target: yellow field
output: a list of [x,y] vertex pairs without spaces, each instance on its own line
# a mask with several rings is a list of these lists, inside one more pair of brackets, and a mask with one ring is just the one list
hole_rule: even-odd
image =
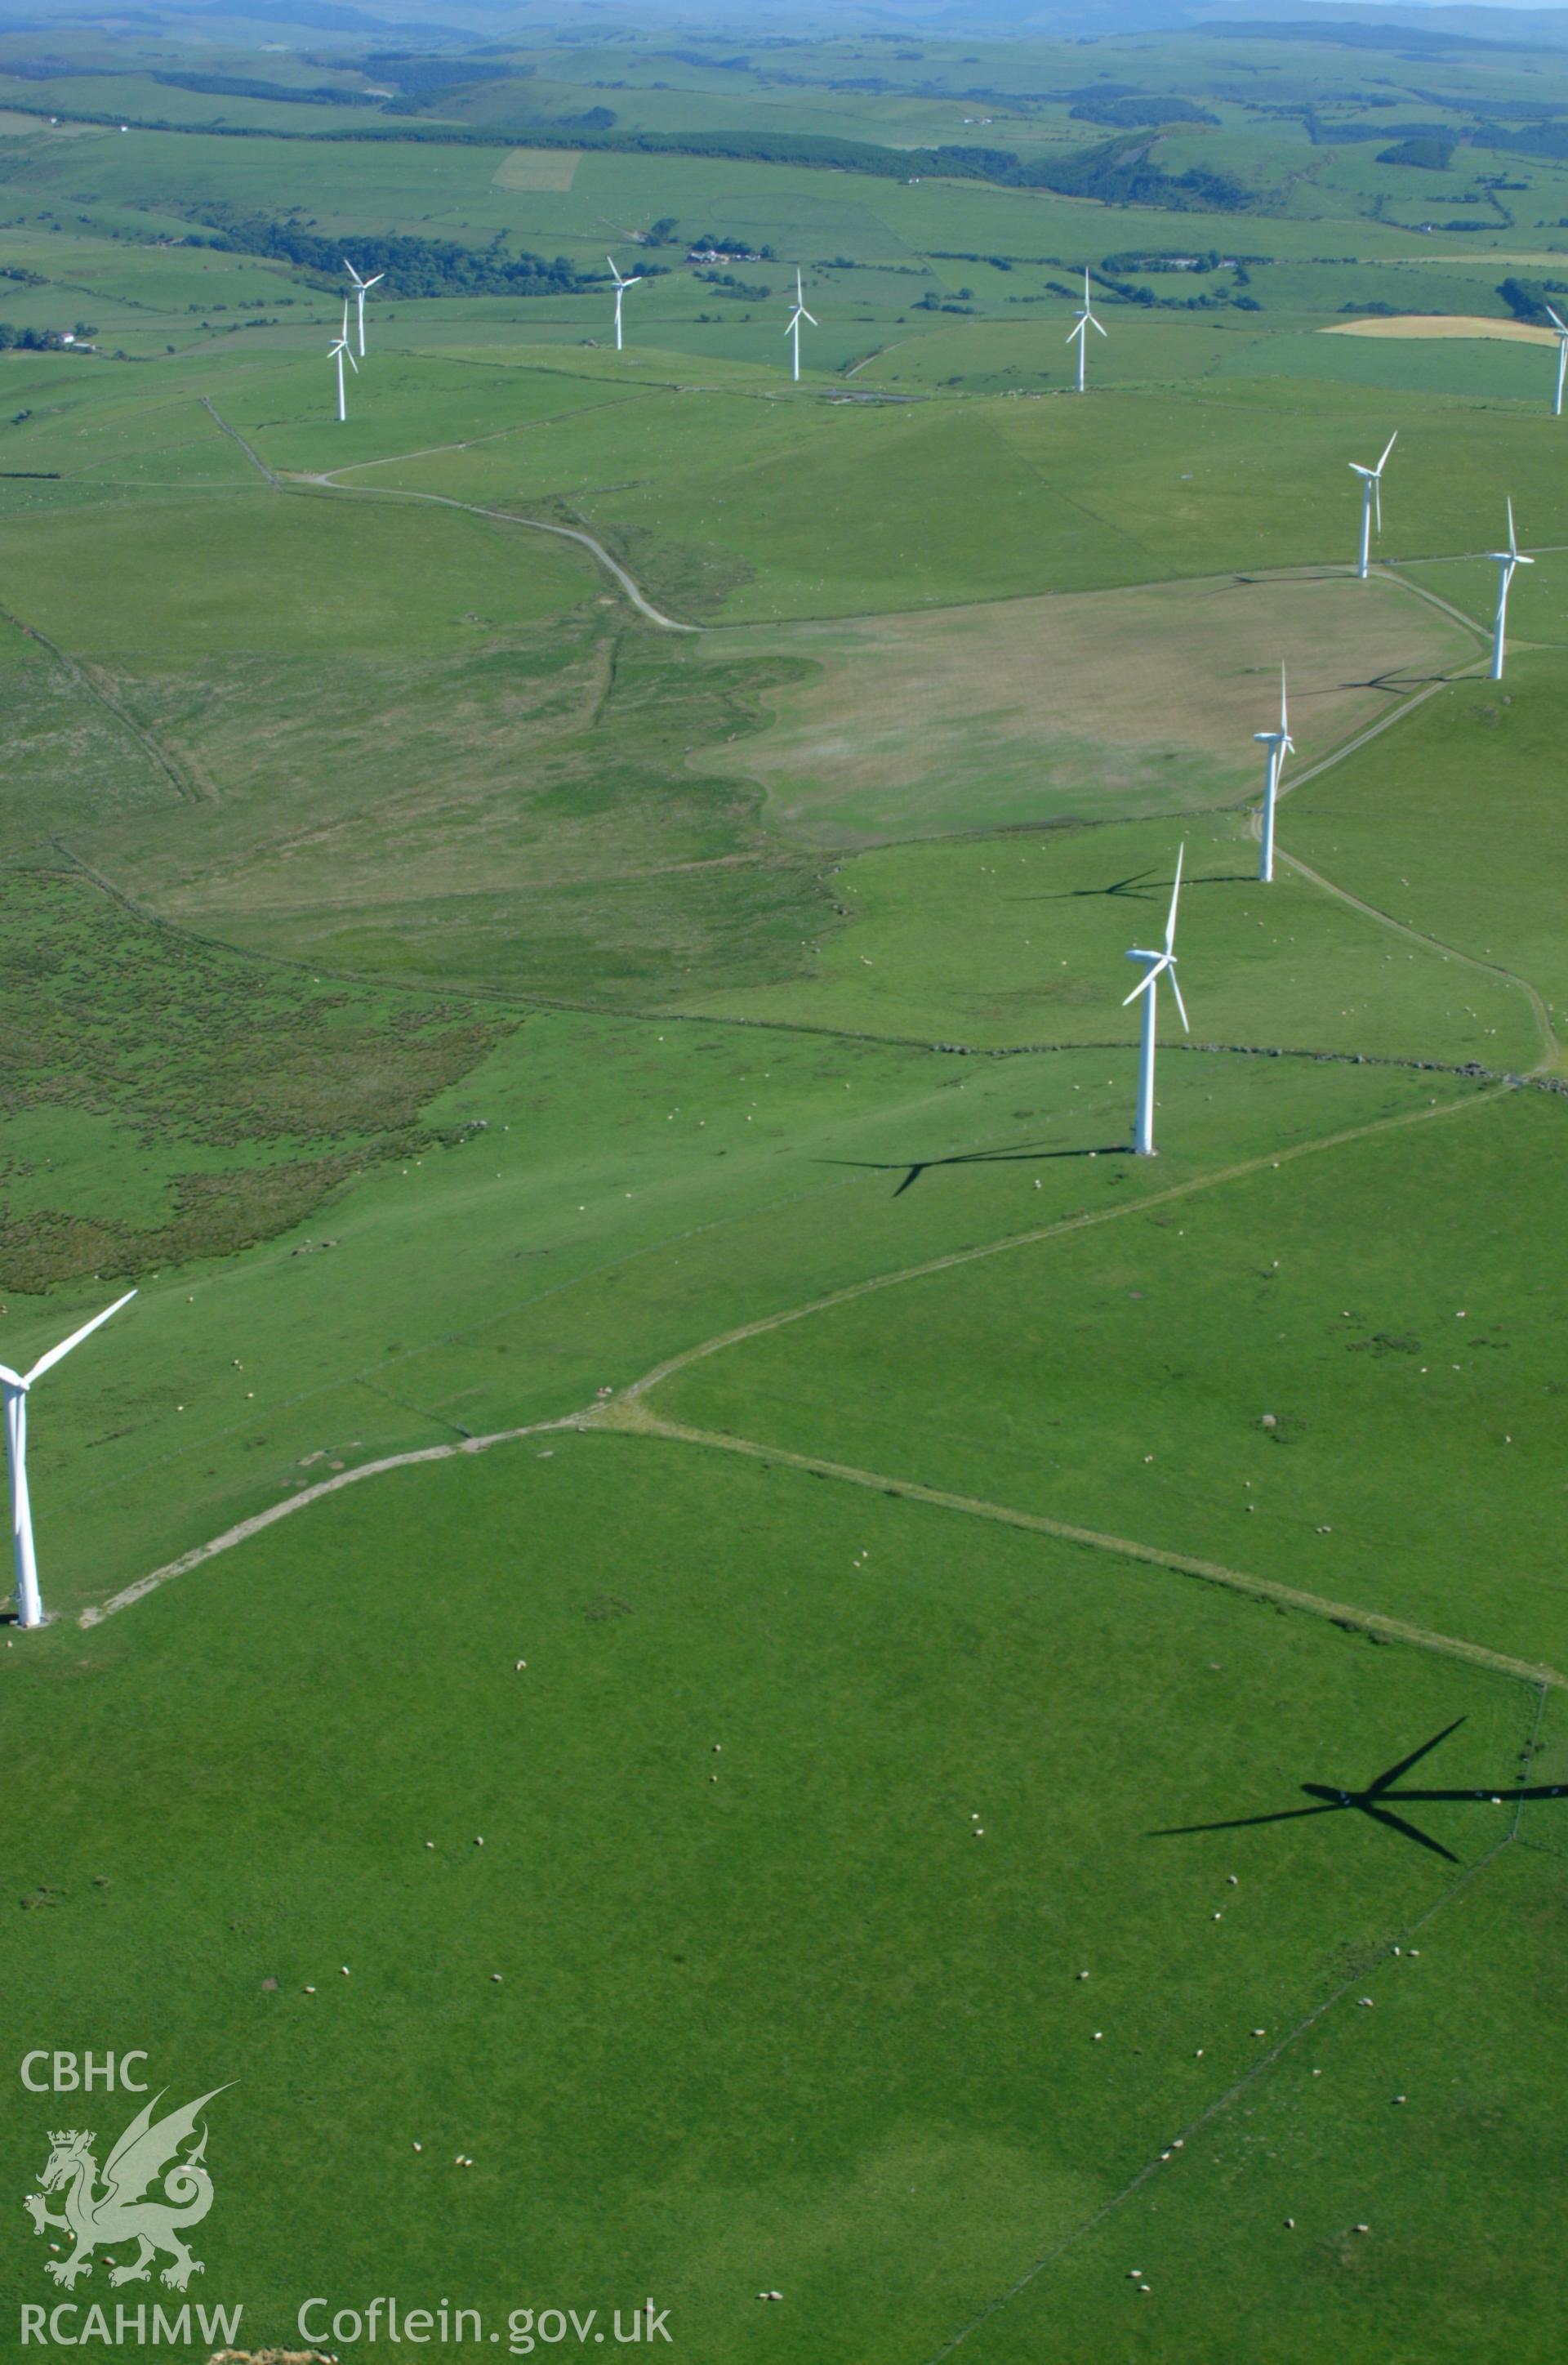
[[1250,734],[1276,721],[1281,656],[1290,662],[1292,728],[1304,763],[1379,717],[1401,692],[1477,655],[1473,637],[1393,582],[1308,575],[1251,583],[1231,577],[838,622],[711,632],[700,645],[705,658],[765,652],[815,661],[812,678],[772,693],[775,726],[744,745],[694,756],[695,768],[733,774],[736,760],[767,789],[772,823],[821,845],[842,846],[1034,821],[1105,819],[1203,805],[1242,793],[1263,762]]
[[1319,331],[1327,334],[1408,339],[1485,339],[1550,344],[1555,342],[1556,332],[1549,327],[1481,316],[1414,315],[1360,319],[1335,324]]
[[581,151],[521,148],[507,152],[492,174],[492,185],[511,190],[564,191],[571,189]]

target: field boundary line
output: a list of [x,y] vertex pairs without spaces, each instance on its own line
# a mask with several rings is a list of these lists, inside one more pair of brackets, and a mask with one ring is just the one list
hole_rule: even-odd
[[[348,463],[320,473],[314,480],[336,487],[339,478],[352,473],[463,451],[532,431],[565,418],[573,418],[629,399],[629,390],[610,388],[607,392],[605,403],[582,405],[577,411],[546,413],[534,420],[526,420],[478,435],[439,445],[394,454],[359,463]],[[572,383],[598,383],[583,375],[573,375]],[[514,365],[498,364],[480,365],[500,367]],[[341,489],[377,489],[337,487]]]
[[[1460,1874],[1427,1909],[1401,1929],[1398,1939],[1381,1945],[1372,1963],[1358,1969],[1308,2012],[1252,2065],[1183,2125],[1180,2140],[1183,2144],[1226,2111],[1356,1988],[1365,1983],[1375,1967],[1386,1964],[1394,1946],[1419,1933],[1513,1843],[1512,1835],[1507,1833]],[[1058,2239],[1009,2285],[979,2310],[924,2361],[924,2365],[942,2365],[976,2329],[998,2313],[1087,2234],[1103,2222],[1155,2176],[1176,2147],[1173,2142],[1163,2157],[1148,2160],[1126,2184]]]
[[[943,615],[1049,600],[1083,600],[1132,592],[1275,586],[1358,579],[1354,563],[1305,559],[1274,567],[1241,565],[1093,584],[1069,592],[1050,587],[969,597],[927,606],[812,612],[784,617],[719,618],[703,629],[711,633],[781,629],[793,625],[831,625],[893,619],[907,621],[938,619]],[[1447,602],[1404,581],[1394,569],[1405,564],[1438,566],[1485,554],[1439,554],[1409,561],[1380,561],[1373,566],[1370,579],[1386,581],[1446,612]],[[1490,633],[1462,611],[1452,610],[1449,619],[1484,642]],[[1098,525],[1106,522],[1085,504],[1075,504]],[[1064,399],[1070,398],[1070,387],[1054,390]],[[929,401],[936,398],[924,396],[906,398]],[[1088,822],[1083,826],[1110,825]]]
[[1084,1210],[1037,1227],[946,1252],[937,1257],[851,1283],[800,1306],[771,1314],[683,1350],[617,1393],[616,1405],[635,1404],[667,1379],[699,1361],[767,1333],[887,1288],[1127,1217],[1315,1154],[1397,1128],[1490,1105],[1512,1088],[1504,1082],[1468,1098],[1403,1112],[1234,1163],[1108,1207]]
[[476,1453],[539,1433],[573,1428],[582,1416],[572,1414],[532,1424],[387,1456],[344,1470],[254,1514],[132,1583],[101,1604],[83,1608],[75,1622],[87,1630],[224,1552],[253,1537],[291,1514],[361,1481],[403,1468]]
[[1568,1676],[1549,1665],[1529,1662],[1390,1616],[1189,1554],[1014,1508],[726,1433],[671,1421],[624,1397],[577,1417],[569,1424],[583,1431],[606,1430],[653,1437],[713,1449],[836,1480],[879,1493],[991,1521],[1168,1570],[1327,1620],[1339,1627],[1372,1633],[1512,1677],[1539,1690],[1568,1687]]
[[[1542,1056],[1536,1071],[1558,1064],[1562,1051],[1544,999],[1528,978],[1466,952],[1437,936],[1399,920],[1327,878],[1281,846],[1278,857],[1304,880],[1363,916],[1428,950],[1433,950],[1522,992],[1535,1024]],[[1281,801],[1363,748],[1371,740],[1406,718],[1454,680],[1478,678],[1479,657],[1473,666],[1423,686],[1366,728],[1296,773],[1280,790]],[[1484,645],[1490,637],[1484,627],[1430,592],[1385,567],[1377,570],[1381,579],[1392,581],[1468,628]],[[1248,819],[1248,834],[1256,842],[1261,838],[1262,807],[1254,801]]]
[[617,582],[638,612],[660,629],[682,634],[699,634],[707,628],[670,618],[649,600],[626,568],[594,537],[586,531],[444,496],[401,488],[347,487],[318,474],[284,486],[285,489],[304,492],[307,487],[333,497],[371,499],[375,500],[407,500],[443,506],[496,521],[570,540],[585,548]]
[[1434,949],[1484,975],[1517,988],[1524,994],[1538,1031],[1542,1056],[1536,1070],[1554,1065],[1561,1059],[1561,1048],[1543,998],[1529,979],[1465,951],[1394,917],[1342,887],[1281,846],[1278,857],[1303,879],[1369,919],[1428,950]]
[[144,729],[97,676],[99,669],[87,667],[71,656],[64,648],[36,625],[30,624],[10,609],[0,604],[0,616],[21,634],[45,649],[76,687],[107,712],[167,779],[181,802],[201,804],[217,802],[216,797],[196,786],[153,734]]
[[286,489],[281,479],[264,461],[250,443],[235,429],[223,419],[209,398],[203,396],[199,399],[221,432],[237,443],[246,457],[264,478],[271,488],[280,491]]
[[[291,1514],[361,1480],[427,1462],[442,1461],[547,1431],[659,1429],[658,1417],[644,1410],[641,1401],[650,1389],[682,1368],[721,1350],[896,1283],[1127,1216],[1299,1157],[1406,1125],[1490,1104],[1510,1088],[1500,1083],[1468,1099],[1399,1114],[1282,1150],[1277,1160],[1267,1154],[1108,1208],[1084,1211],[1047,1226],[951,1252],[934,1260],[863,1280],[795,1308],[785,1309],[681,1351],[622,1390],[613,1399],[523,1426],[416,1449],[360,1464],[267,1507],[78,1614],[77,1625],[88,1628]],[[1115,1548],[1160,1564],[1174,1564],[1153,1548],[1117,1544]],[[634,1250],[579,1279],[589,1280],[634,1260],[644,1250]],[[1030,1519],[995,1507],[994,1516],[1028,1526]],[[300,1403],[340,1384],[326,1382],[290,1402]],[[871,1481],[890,1491],[918,1492],[890,1480]],[[577,1284],[565,1281],[542,1294],[548,1299]],[[349,1377],[360,1380],[388,1366],[382,1362]],[[1367,1614],[1347,1608],[1345,1619],[1361,1625]],[[774,1449],[750,1449],[775,1460],[790,1458]],[[711,1227],[705,1225],[678,1236],[684,1240]],[[1547,1679],[1536,1670],[1528,1678],[1536,1684]],[[1085,1530],[1085,1540],[1102,1541]]]

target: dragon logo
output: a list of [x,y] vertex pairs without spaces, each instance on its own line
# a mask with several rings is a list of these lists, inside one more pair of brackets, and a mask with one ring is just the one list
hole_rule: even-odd
[[[173,2260],[161,2275],[163,2284],[183,2292],[192,2274],[205,2271],[181,2236],[206,2217],[213,2200],[212,2180],[204,2163],[207,2130],[183,2158],[179,2148],[194,2133],[202,2111],[223,2087],[153,2122],[161,2093],[145,2104],[117,2141],[103,2169],[101,2191],[94,2133],[73,2129],[50,2133],[50,2152],[35,2191],[23,2202],[39,2235],[50,2228],[75,2237],[71,2256],[47,2262],[46,2271],[68,2289],[92,2270],[93,2251],[134,2242],[139,2246],[135,2259],[110,2269],[111,2285],[148,2280],[152,2260],[162,2251]],[[64,2190],[64,2214],[50,2214],[45,2196]],[[143,2197],[161,2174],[162,2199]]]

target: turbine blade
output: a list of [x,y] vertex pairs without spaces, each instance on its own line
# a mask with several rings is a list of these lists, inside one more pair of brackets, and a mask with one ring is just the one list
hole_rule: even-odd
[[1377,465],[1377,472],[1380,476],[1397,439],[1397,430],[1391,436]]
[[812,326],[819,325],[815,316],[812,315],[802,308],[801,318]]
[[1549,304],[1544,307],[1552,322],[1559,331],[1568,335],[1568,327]]
[[1288,741],[1287,686],[1285,664],[1282,661],[1281,674],[1282,692],[1280,734],[1282,739]]
[[133,1289],[86,1323],[42,1356],[25,1375],[22,1384],[29,1386],[134,1297],[138,1292]]
[[1184,854],[1184,840],[1180,847],[1165,936],[1165,953],[1168,959],[1172,952]]
[[6,1366],[0,1365],[0,1383],[20,1390],[27,1384],[20,1375]]
[[362,284],[367,289],[380,283],[384,280],[386,274],[382,273],[375,275]]
[[1508,547],[1510,555],[1517,560],[1518,556],[1514,518],[1510,495],[1506,501],[1508,526]]
[[1381,511],[1381,472],[1372,476],[1372,481],[1374,497],[1376,532],[1381,535],[1382,527]]
[[1369,468],[1358,464],[1348,464],[1355,474],[1370,481],[1374,472]]
[[1190,1034],[1191,1029],[1179,985],[1175,966],[1173,962],[1170,966],[1169,980],[1183,1027],[1184,1032]]
[[1396,1764],[1379,1775],[1369,1787],[1368,1796],[1378,1796],[1398,1780],[1462,1725],[1467,1720],[1462,1716],[1456,1719]]
[[1087,315],[1087,324],[1093,327],[1103,337],[1108,333],[1094,316]]

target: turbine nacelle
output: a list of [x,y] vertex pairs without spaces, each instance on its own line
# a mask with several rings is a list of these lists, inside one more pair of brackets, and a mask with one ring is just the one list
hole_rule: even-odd
[[1377,532],[1381,534],[1381,476],[1397,437],[1396,430],[1390,439],[1375,466],[1369,467],[1359,464],[1348,464],[1353,472],[1362,478],[1369,496],[1375,505]]
[[1084,294],[1082,305],[1074,326],[1064,342],[1070,343],[1083,335],[1086,329],[1092,326],[1103,337],[1107,333],[1092,311],[1089,272],[1086,267],[1084,274]]
[[790,323],[785,331],[787,336],[794,332],[802,319],[813,326],[820,325],[805,306],[803,297],[803,283],[801,274],[798,266],[797,271],[797,294]]
[[1176,957],[1169,952],[1159,953],[1141,948],[1132,948],[1125,957],[1150,964],[1143,979],[1124,1000],[1125,1008],[1147,992],[1153,996],[1159,978],[1163,975],[1168,978],[1184,1031],[1190,1034],[1190,1026],[1176,975]]
[[1534,559],[1518,550],[1510,497],[1507,502],[1508,546],[1506,550],[1495,551],[1486,555],[1492,561],[1506,568],[1509,574],[1518,566],[1534,564]]
[[1125,957],[1148,964],[1145,976],[1124,1000],[1124,1008],[1145,993],[1153,994],[1159,979],[1162,974],[1168,977],[1184,1030],[1191,1031],[1175,971],[1177,958],[1173,948],[1184,856],[1184,843],[1179,852],[1162,950],[1131,947]]
[[333,342],[329,350],[329,358],[338,360],[340,379],[342,375],[342,361],[345,356],[357,375],[357,365],[349,341],[348,304],[346,298],[343,305],[342,330],[338,339]]

